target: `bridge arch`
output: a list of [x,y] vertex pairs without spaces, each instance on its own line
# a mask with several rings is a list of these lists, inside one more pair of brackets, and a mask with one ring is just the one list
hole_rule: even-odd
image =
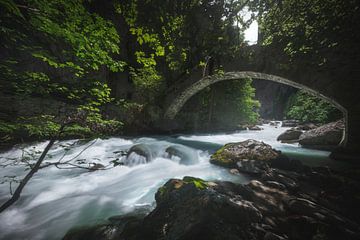
[[324,95],[317,91],[309,87],[304,85],[276,75],[258,72],[250,71],[233,71],[222,74],[217,74],[209,76],[206,76],[195,82],[186,87],[182,92],[172,95],[172,99],[168,105],[165,110],[164,118],[166,119],[173,120],[188,100],[193,96],[202,90],[211,85],[218,82],[230,80],[237,80],[247,78],[266,80],[284,84],[300,89],[304,90],[311,94],[321,98],[329,102],[342,112],[345,119],[345,128],[342,141],[341,141],[340,145],[345,145],[347,140],[347,132],[348,134],[347,121],[348,113],[346,109],[340,104],[335,100],[329,97]]

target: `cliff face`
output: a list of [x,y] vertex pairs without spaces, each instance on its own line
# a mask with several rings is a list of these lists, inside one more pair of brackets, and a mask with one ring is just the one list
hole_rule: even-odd
[[252,85],[256,90],[256,94],[255,98],[259,100],[261,104],[260,112],[260,116],[265,119],[283,119],[284,115],[284,111],[289,98],[293,94],[297,91],[297,89],[286,85],[264,80],[260,80],[254,79]]

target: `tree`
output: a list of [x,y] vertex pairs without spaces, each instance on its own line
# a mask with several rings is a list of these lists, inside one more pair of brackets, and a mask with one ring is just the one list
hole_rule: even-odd
[[[0,51],[4,54],[0,55],[0,82],[2,94],[9,94],[14,95],[18,98],[27,98],[38,97],[46,99],[55,99],[67,105],[66,109],[74,108],[81,112],[86,111],[88,126],[95,132],[100,129],[112,126],[119,127],[121,123],[103,118],[100,111],[102,106],[112,101],[110,94],[110,89],[104,76],[100,71],[121,71],[125,63],[114,58],[120,50],[118,46],[120,39],[112,23],[87,10],[82,0],[72,1],[54,1],[34,0],[25,2],[8,0],[0,2],[5,8],[1,10],[0,27],[2,45]],[[38,134],[33,134],[36,124],[42,120],[37,116],[16,116],[15,120],[11,119],[14,129],[30,129],[29,135],[36,135],[41,138],[42,133]],[[51,126],[59,128],[58,124],[49,120],[59,113],[55,110],[50,113],[45,113],[48,117],[45,123],[51,123],[48,129],[57,130]],[[1,120],[1,126],[12,124]],[[34,121],[30,124],[32,117]]]
[[285,112],[285,117],[298,120],[302,122],[308,122],[325,123],[337,120],[337,119],[341,118],[342,114],[339,110],[326,101],[310,94],[302,90],[300,90],[290,98],[287,106]]
[[[205,131],[222,130],[232,130],[236,129],[243,124],[253,124],[257,122],[259,115],[257,111],[261,104],[255,99],[255,90],[251,85],[252,79],[243,79],[241,80],[236,80],[216,83],[192,97],[185,105],[183,110],[178,114],[180,115],[176,117],[184,123],[187,129],[192,129]],[[211,94],[212,88],[217,90],[213,94],[212,99],[208,97]]]
[[324,68],[331,69],[340,65],[342,66],[346,63],[350,68],[354,67],[360,54],[358,43],[360,39],[360,33],[354,30],[354,26],[360,21],[360,9],[357,0],[342,1],[340,0],[317,0],[313,1],[303,0],[255,0],[250,2],[253,10],[259,13],[258,19],[262,38],[262,44],[272,46],[282,50],[289,56],[292,61],[302,61],[305,59],[308,64],[313,64],[319,68]]

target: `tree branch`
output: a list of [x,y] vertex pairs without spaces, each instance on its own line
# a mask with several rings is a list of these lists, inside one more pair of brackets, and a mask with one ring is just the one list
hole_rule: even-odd
[[10,199],[0,206],[0,212],[1,213],[13,204],[20,198],[21,194],[22,191],[25,186],[32,177],[38,170],[46,155],[55,142],[55,138],[52,138],[45,148],[38,160],[34,166],[30,171],[24,178],[24,179],[20,181],[20,183],[17,187],[14,193]]

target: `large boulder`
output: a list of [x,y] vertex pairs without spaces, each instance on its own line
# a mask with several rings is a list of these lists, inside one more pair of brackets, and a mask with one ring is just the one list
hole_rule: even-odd
[[343,136],[344,124],[343,120],[340,120],[335,122],[329,123],[324,125],[308,131],[301,134],[299,138],[299,142],[302,146],[312,148],[321,148],[321,149],[333,147],[337,146],[340,142]]
[[[323,236],[319,239],[359,239],[359,225],[348,219],[343,215],[324,207],[314,199],[306,194],[296,194],[293,189],[277,181],[261,180],[254,180],[245,185],[239,185],[229,182],[208,182],[194,177],[185,177],[181,179],[170,179],[156,194],[156,207],[143,221],[131,239],[144,239],[153,240],[157,239],[176,240],[205,239],[209,240],[228,239],[238,240],[245,239],[297,239],[301,240],[310,239],[318,239],[317,236]],[[279,179],[282,174],[274,172],[275,179]],[[298,185],[299,178],[293,178],[291,181]],[[285,182],[289,181],[288,177],[283,176]],[[129,239],[126,235],[122,235],[125,239]]]
[[269,162],[279,157],[280,156],[280,152],[273,149],[270,145],[254,140],[249,139],[245,141],[236,143],[231,143],[227,144],[212,155],[209,161],[214,164],[229,168],[235,168],[242,172],[258,174],[269,168]]
[[157,206],[144,220],[138,235],[135,239],[145,239],[152,240],[165,239],[169,240],[216,239],[232,239],[236,240],[247,239],[256,239],[256,233],[251,224],[257,223],[261,220],[262,214],[252,203],[237,196],[233,192],[237,192],[237,186],[231,182],[223,183],[219,183],[227,186],[223,186],[213,182],[207,182],[198,178],[188,177],[181,179],[171,179],[162,187],[158,191],[155,195]]
[[278,136],[277,141],[280,141],[284,143],[291,143],[296,142],[298,141],[300,136],[303,132],[302,131],[295,128],[292,128],[287,130]]

